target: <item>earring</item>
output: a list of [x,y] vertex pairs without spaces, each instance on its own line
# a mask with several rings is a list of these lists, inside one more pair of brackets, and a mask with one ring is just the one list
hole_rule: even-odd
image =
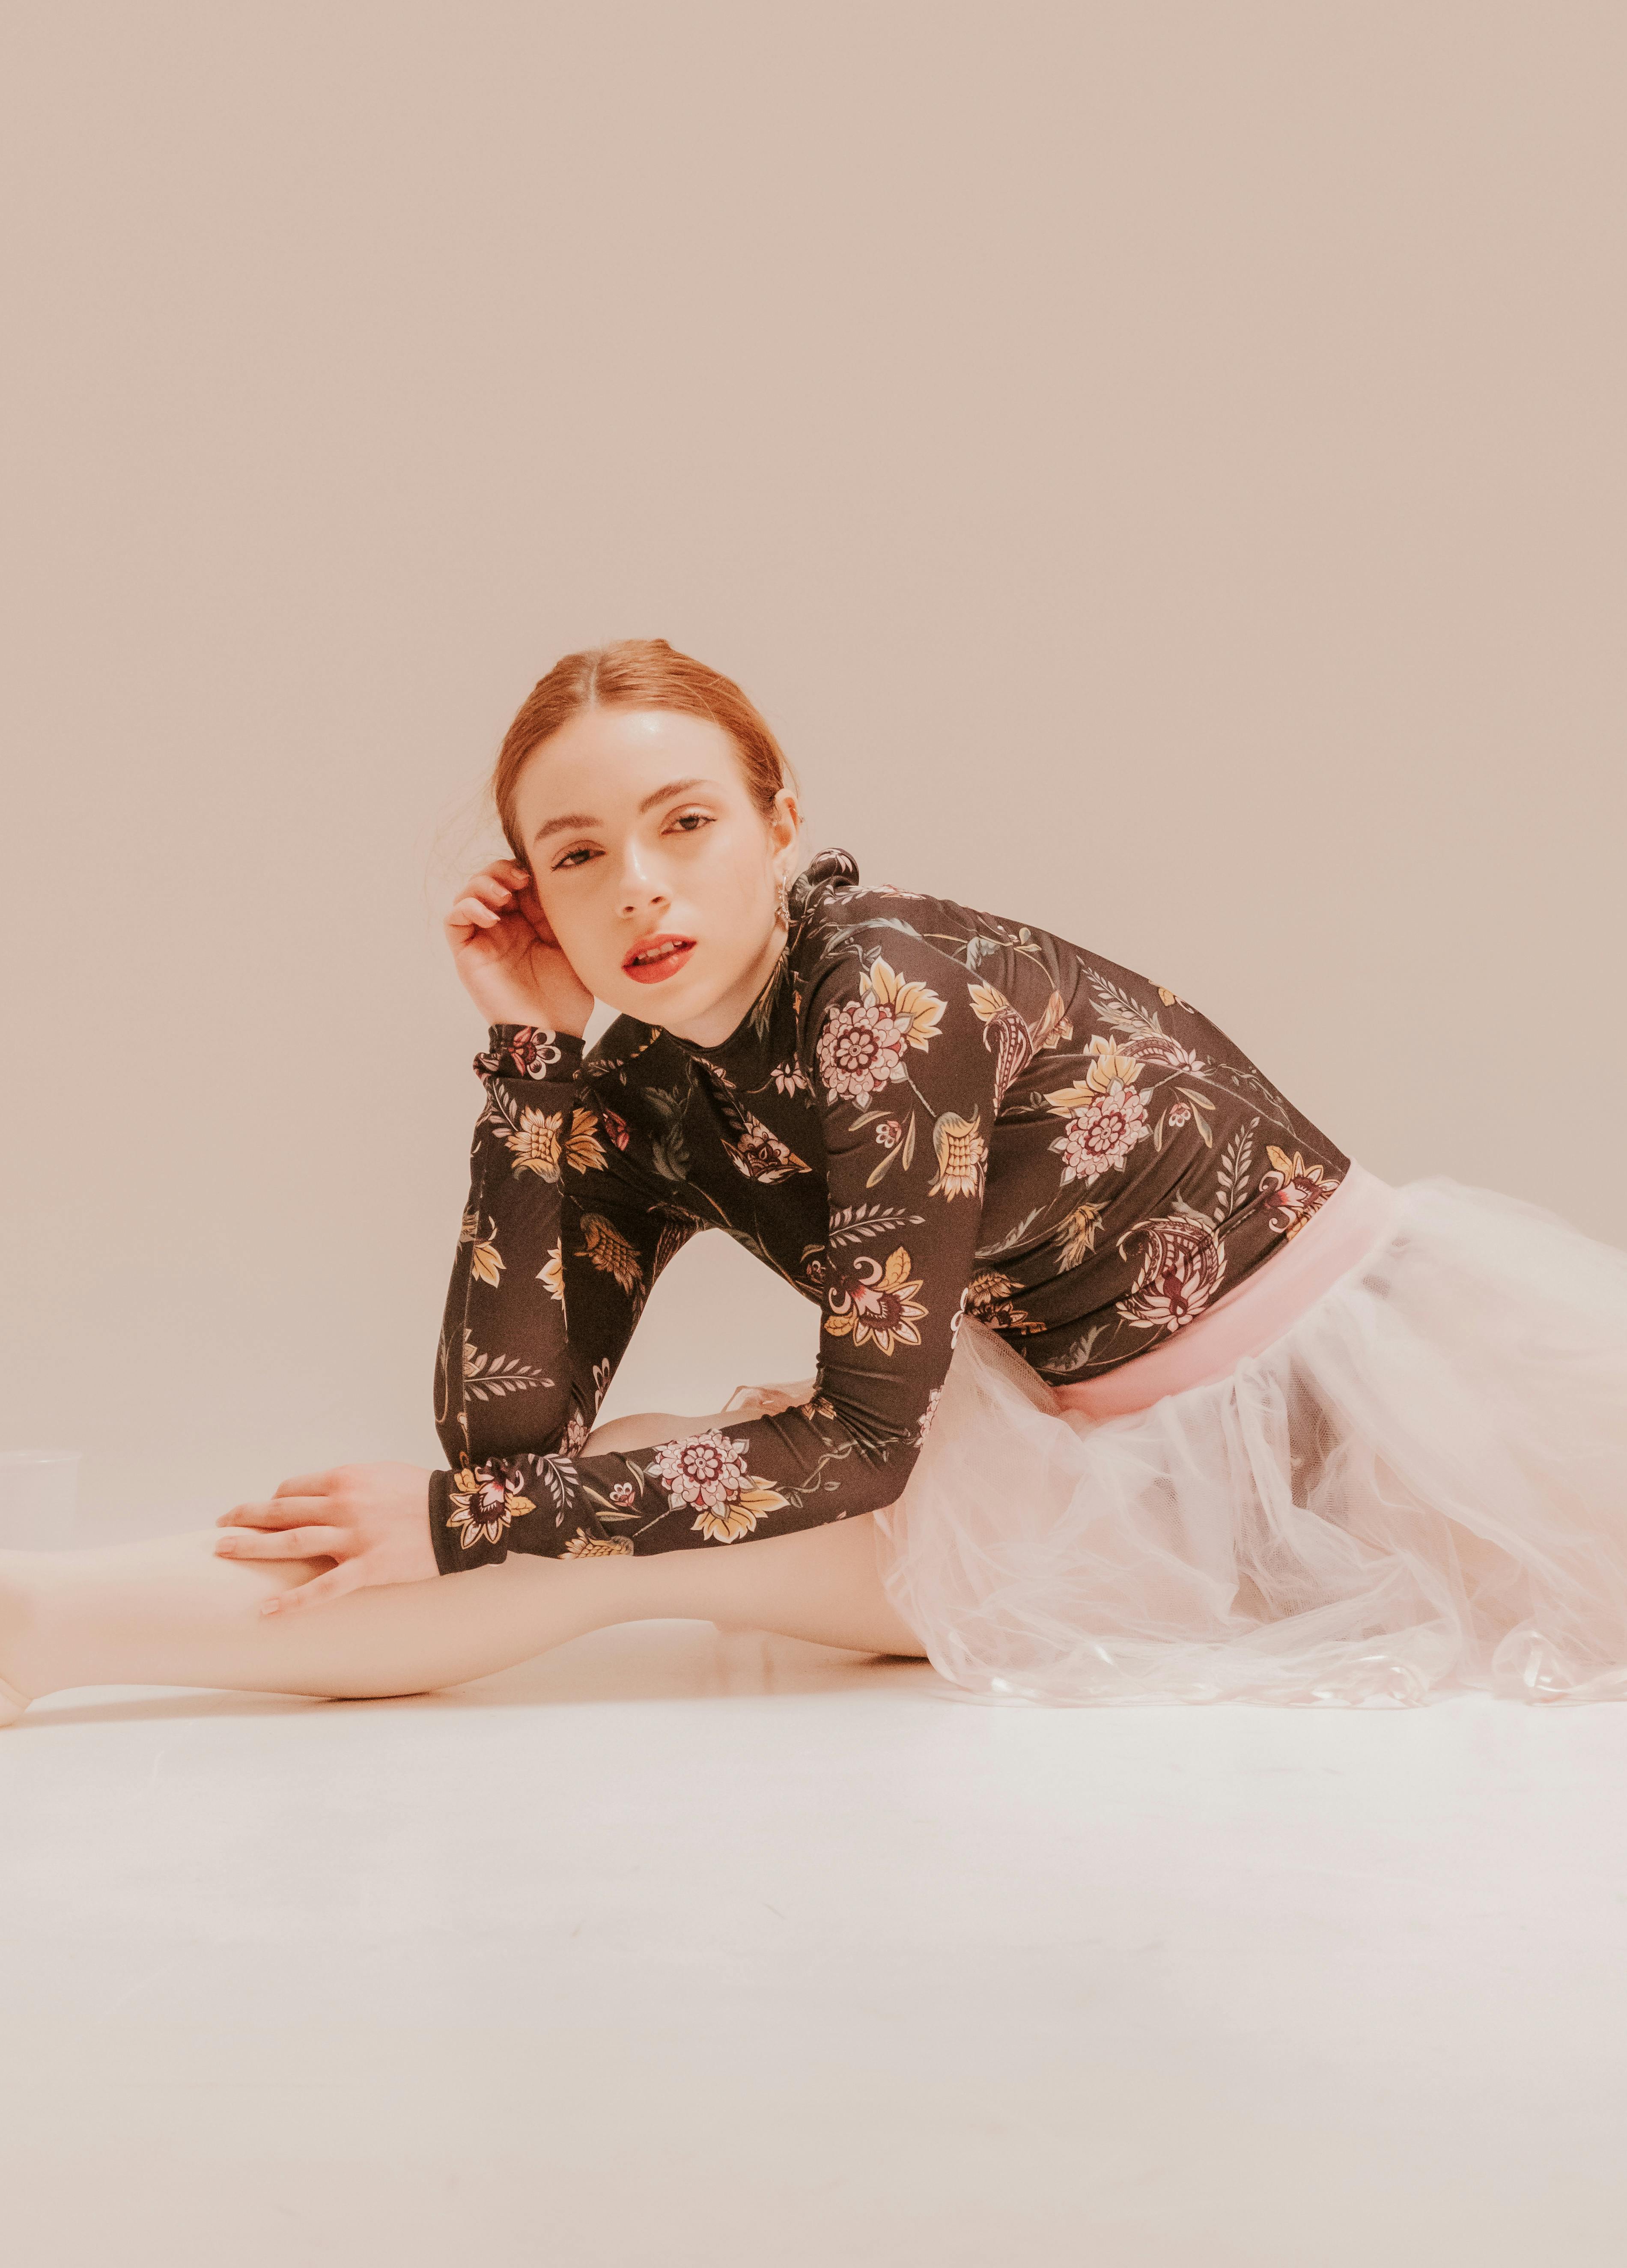
[[789,926],[789,888],[786,878],[782,872],[777,877],[777,919]]

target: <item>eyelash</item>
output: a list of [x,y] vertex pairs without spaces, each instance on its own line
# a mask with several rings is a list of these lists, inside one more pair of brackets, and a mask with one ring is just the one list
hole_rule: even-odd
[[[576,866],[598,855],[584,845],[566,852],[555,861],[551,870],[556,872],[575,870]],[[676,814],[670,824],[677,828],[685,821],[697,821],[698,826],[682,828],[685,833],[697,833],[703,828],[715,823],[713,814],[690,808]]]

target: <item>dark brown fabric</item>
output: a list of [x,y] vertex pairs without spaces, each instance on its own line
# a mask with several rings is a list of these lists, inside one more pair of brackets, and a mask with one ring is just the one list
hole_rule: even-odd
[[[623,1018],[585,1058],[580,1041],[521,1026],[496,1025],[475,1066],[486,1090],[437,1362],[437,1432],[453,1468],[431,1484],[431,1528],[442,1572],[501,1559],[512,1549],[557,1556],[708,1546],[817,1525],[894,1501],[925,1437],[963,1310],[991,1324],[1053,1383],[1101,1374],[1177,1330],[1271,1256],[1336,1187],[1349,1162],[1207,1019],[1167,989],[1046,932],[916,893],[864,887],[845,852],[818,858],[793,887],[790,939],[773,979],[735,1034],[710,1049]],[[578,1454],[657,1274],[691,1234],[711,1226],[731,1233],[822,1309],[816,1393],[794,1410],[622,1456]]]

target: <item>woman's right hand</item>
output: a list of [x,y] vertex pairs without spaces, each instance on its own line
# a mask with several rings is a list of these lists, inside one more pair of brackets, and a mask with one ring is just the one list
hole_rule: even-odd
[[498,858],[471,877],[445,918],[445,930],[460,982],[489,1022],[545,1027],[557,1033],[584,1035],[594,1003],[554,937],[541,909],[529,869],[512,858]]

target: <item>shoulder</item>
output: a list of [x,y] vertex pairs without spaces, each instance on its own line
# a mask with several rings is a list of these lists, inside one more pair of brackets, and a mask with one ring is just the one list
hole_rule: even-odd
[[887,883],[865,884],[850,853],[834,850],[821,852],[798,880],[791,895],[791,959],[806,996],[811,983],[835,969],[865,965],[884,951],[963,966],[965,944],[979,917],[950,902]]
[[[791,956],[795,971],[797,1049],[811,1085],[824,1091],[828,1106],[868,1105],[880,1087],[933,1067],[950,1077],[970,1041],[983,1037],[974,998],[975,916],[948,901],[887,885],[865,887],[845,854],[826,854],[805,879],[810,885],[794,902]],[[843,867],[830,873],[832,855],[843,858]]]
[[937,986],[986,988],[990,982],[1016,999],[1034,995],[1038,1007],[1053,993],[1071,994],[1079,981],[1080,948],[1034,926],[982,910],[928,891],[862,881],[850,853],[827,850],[816,858],[793,887],[791,949],[799,998],[799,1026],[811,1010],[825,1007],[844,986],[863,988],[879,961],[883,965],[881,983],[911,978]]
[[887,884],[865,885],[849,853],[830,850],[821,854],[797,883],[792,895],[790,949],[799,1037],[845,994],[871,996],[877,973],[884,996],[891,985],[909,979],[941,983],[965,971],[963,916],[946,902]]

